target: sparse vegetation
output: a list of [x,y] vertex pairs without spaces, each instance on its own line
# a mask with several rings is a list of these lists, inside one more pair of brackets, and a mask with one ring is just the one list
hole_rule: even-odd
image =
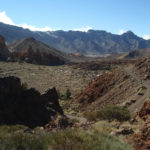
[[123,122],[121,121],[126,121],[130,119],[130,114],[127,108],[120,106],[108,106],[98,111],[90,112],[88,112],[84,113],[84,115],[88,120],[89,121],[103,120],[107,120],[111,121],[116,119],[117,120]]
[[96,121],[97,117],[97,112],[93,111],[89,112],[84,113],[84,117],[87,118],[88,121]]
[[22,135],[21,133],[10,134],[7,130],[5,135],[1,137],[0,135],[0,149],[3,150],[49,150],[47,149],[54,150],[132,150],[132,145],[130,145],[124,142],[123,139],[119,139],[116,137],[110,136],[110,135],[99,132],[93,132],[89,133],[85,131],[80,130],[76,130],[68,129],[67,130],[50,133],[44,133],[44,131],[39,135],[30,134],[26,134]]
[[22,57],[18,56],[17,61],[20,65],[22,62],[21,58]]
[[69,89],[67,89],[65,93],[64,99],[66,100],[71,99],[71,93]]
[[25,82],[23,84],[22,82],[22,87],[25,91],[28,87],[28,86],[26,82]]
[[97,117],[100,119],[108,120],[112,120],[117,119],[119,121],[126,121],[130,119],[130,112],[125,107],[119,106],[108,106],[102,109],[97,112]]

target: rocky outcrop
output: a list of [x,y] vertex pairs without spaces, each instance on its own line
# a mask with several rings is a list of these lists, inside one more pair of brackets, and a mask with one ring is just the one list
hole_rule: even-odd
[[138,114],[140,118],[144,121],[143,125],[142,125],[139,133],[138,133],[133,136],[133,140],[135,148],[135,150],[149,150],[150,148],[150,100],[149,100],[145,102],[142,108]]
[[146,101],[141,109],[139,113],[139,117],[141,118],[145,121],[147,121],[148,117],[150,117],[150,100],[148,101]]
[[47,124],[45,126],[46,131],[47,130],[60,129],[64,129],[68,127],[72,127],[73,125],[74,124],[70,121],[69,120],[66,116],[61,116],[59,115]]
[[144,58],[138,61],[135,65],[135,69],[140,75],[143,79],[148,79],[149,81],[150,77],[150,57],[145,57],[147,58]]
[[11,55],[10,60],[13,61],[17,61],[30,63],[34,64],[47,65],[55,66],[53,65],[61,65],[65,64],[65,59],[62,59],[61,57],[51,54],[53,53],[40,52],[39,49],[33,49],[31,45],[26,49],[25,53],[23,50],[23,52],[21,51],[15,51],[11,53]]
[[52,47],[45,44],[37,40],[32,37],[30,37],[28,38],[22,39],[10,45],[9,44],[9,48],[13,53],[14,59],[16,58],[15,55],[17,55],[21,60],[26,61],[26,58],[28,61],[26,62],[33,63],[34,63],[46,65],[59,65],[63,64],[67,61],[66,58],[65,54]]
[[63,115],[63,111],[60,106],[58,101],[58,97],[56,89],[54,88],[47,90],[44,94],[40,94],[36,89],[32,88],[28,89],[23,85],[21,83],[20,79],[12,76],[13,77],[8,77],[0,78],[0,124],[22,124],[30,126],[28,127],[43,126],[53,119],[53,117],[57,114]]
[[7,60],[8,56],[9,58],[10,53],[5,44],[5,38],[4,40],[3,36],[0,35],[0,60]]
[[[64,58],[63,54],[55,49],[44,44],[39,41],[34,40],[36,39],[30,38],[26,41],[32,41],[28,43],[26,43],[22,42],[21,50],[22,49],[24,50],[20,51],[19,50],[13,51],[12,49],[11,53],[8,49],[5,43],[5,39],[0,35],[0,60],[4,61],[15,62],[15,61],[19,62],[19,63],[24,61],[24,62],[36,64],[45,65],[61,65],[65,64],[67,60]],[[20,49],[20,47],[17,48]],[[32,46],[33,44],[33,48]],[[11,47],[10,48],[11,50]]]
[[[90,82],[88,86],[79,94],[77,95],[76,100],[80,103],[82,107],[85,107],[96,101],[97,99],[102,97],[104,95],[116,85],[119,83],[124,81],[130,77],[128,75],[124,75],[121,71],[121,70],[117,68],[117,69],[114,70],[108,73],[105,73],[99,76],[94,80]],[[107,100],[109,101],[103,101],[99,104],[99,108],[100,107],[107,105],[117,104],[118,102]]]
[[4,49],[6,47],[5,43],[5,39],[0,35],[0,49]]

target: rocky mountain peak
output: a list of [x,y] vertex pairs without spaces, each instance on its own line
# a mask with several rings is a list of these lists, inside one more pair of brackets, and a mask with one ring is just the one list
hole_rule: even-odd
[[129,31],[126,32],[122,34],[122,36],[130,38],[137,38],[139,36],[136,36],[133,32],[129,30]]

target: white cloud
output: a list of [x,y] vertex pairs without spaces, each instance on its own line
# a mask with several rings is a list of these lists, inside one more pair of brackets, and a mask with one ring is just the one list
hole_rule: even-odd
[[92,27],[88,26],[84,27],[75,29],[72,30],[74,31],[78,31],[87,32],[87,31],[92,29]]
[[44,31],[42,32],[47,31],[53,31],[53,29],[47,26],[47,27],[42,28],[38,28],[34,26],[30,25],[29,25],[25,23],[26,24],[21,24],[20,26],[26,29],[29,29],[33,31]]
[[[16,24],[12,21],[10,17],[8,17],[5,11],[1,11],[3,12],[0,12],[0,22],[4,22],[3,23],[17,26],[22,27],[26,29],[30,29],[32,31],[44,31],[42,32],[47,31],[54,31],[54,29],[50,28],[52,27],[47,26],[43,28],[39,28],[35,26],[31,25],[29,25],[26,23]],[[72,30],[75,31],[79,31],[86,32],[91,29],[93,28],[89,26],[87,26],[85,27],[74,29]]]
[[150,39],[150,35],[145,35],[142,37],[146,40]]
[[5,11],[1,12],[0,13],[0,22],[2,22],[6,24],[15,25],[11,19],[7,16]]
[[14,23],[11,19],[12,18],[10,18],[7,16],[5,11],[1,11],[3,12],[0,12],[0,22],[2,22],[6,24],[14,25],[25,28],[29,29],[33,31],[44,31],[42,32],[47,31],[52,31],[53,29],[47,26],[43,28],[38,28],[34,26],[26,24],[26,23],[18,25]]
[[122,29],[120,29],[119,34],[120,35],[125,34],[123,33],[128,32],[126,30]]

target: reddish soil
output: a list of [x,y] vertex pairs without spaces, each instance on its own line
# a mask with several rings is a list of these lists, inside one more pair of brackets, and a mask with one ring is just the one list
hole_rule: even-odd
[[150,148],[150,100],[149,100],[145,102],[141,110],[140,110],[138,114],[141,119],[142,119],[141,122],[142,122],[142,120],[144,121],[143,125],[141,127],[140,132],[132,136],[133,137],[129,140],[132,141],[134,144],[134,149],[137,150],[149,150]]
[[81,109],[86,110],[86,109],[91,110],[93,110],[98,109],[107,105],[114,105],[119,104],[127,100],[127,97],[133,95],[136,91],[137,83],[131,81],[130,75],[127,74],[119,67],[112,71],[105,73],[89,83],[89,85],[79,94],[77,96],[75,101],[78,103],[80,103]]

